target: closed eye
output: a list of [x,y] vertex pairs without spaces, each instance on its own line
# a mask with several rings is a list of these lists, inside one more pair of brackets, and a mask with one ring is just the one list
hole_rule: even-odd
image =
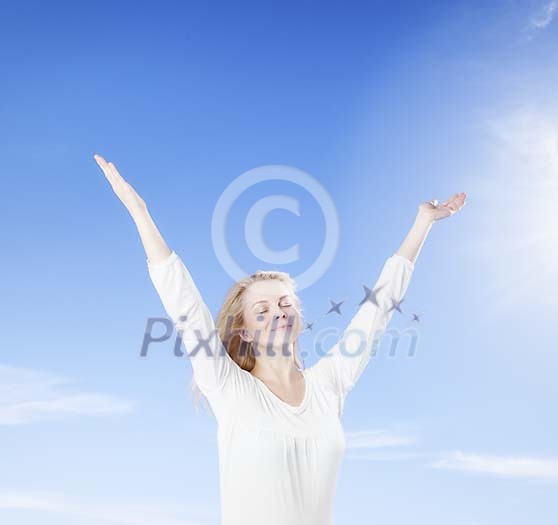
[[[285,303],[280,306],[285,307],[289,307],[293,305],[290,303]],[[258,312],[259,314],[264,313],[268,311],[268,309],[264,309]]]

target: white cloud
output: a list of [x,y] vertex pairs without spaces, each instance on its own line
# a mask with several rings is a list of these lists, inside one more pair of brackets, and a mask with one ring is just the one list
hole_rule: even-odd
[[351,460],[370,461],[401,461],[418,458],[424,456],[421,453],[397,450],[397,447],[408,447],[417,443],[417,438],[407,431],[382,429],[370,429],[366,430],[345,432],[347,453],[346,457]]
[[502,160],[508,159],[509,165],[513,166],[519,164],[523,173],[527,170],[530,177],[535,176],[543,170],[545,176],[554,174],[558,169],[558,122],[549,108],[539,108],[528,106],[521,106],[507,114],[487,119],[486,124],[486,129],[493,138],[497,140],[496,151],[500,152]]
[[[361,430],[349,432],[345,432],[345,441],[347,450],[367,453],[366,450],[390,447],[406,447],[415,443],[417,438],[403,432],[382,428],[378,429]],[[355,453],[350,456],[356,458]]]
[[430,465],[432,468],[448,469],[481,473],[505,477],[519,477],[554,478],[558,479],[558,459],[552,458],[541,458],[521,456],[505,456],[483,455],[471,453],[466,453],[462,451],[454,451],[456,452],[445,453],[437,460]]
[[361,461],[407,461],[420,460],[423,465],[430,468],[474,472],[504,477],[558,479],[558,458],[548,458],[521,456],[517,455],[513,456],[484,455],[459,451],[435,453],[434,460],[431,453],[408,448],[417,443],[417,438],[408,433],[396,432],[384,429],[350,432],[346,433],[347,451],[347,459]]
[[91,520],[97,525],[207,525],[211,523],[216,523],[218,516],[207,511],[202,507],[198,511],[186,509],[183,505],[179,506],[170,504],[158,505],[115,503],[82,500],[58,493],[46,491],[24,491],[0,490],[0,510],[12,510],[50,512],[71,518],[74,524],[76,519]]
[[130,413],[134,407],[134,403],[114,396],[104,394],[80,392],[67,392],[61,387],[73,381],[66,378],[57,377],[46,373],[34,370],[0,365],[0,425],[21,425],[38,421],[79,415],[92,416]]
[[532,40],[539,32],[543,30],[553,21],[558,5],[558,0],[551,0],[540,6],[530,17],[528,23],[524,29],[523,33],[527,41]]
[[503,316],[530,303],[536,304],[541,308],[554,308],[558,291],[558,270],[555,263],[558,253],[558,218],[555,201],[558,190],[558,109],[551,102],[544,104],[517,105],[511,110],[496,109],[491,115],[482,116],[481,131],[485,133],[484,147],[487,154],[478,176],[472,177],[468,194],[475,212],[468,217],[471,234],[459,246],[461,254],[482,264],[483,274],[479,278],[479,292],[482,296],[484,316],[487,321],[493,315]]
[[530,24],[535,27],[540,28],[544,28],[548,26],[552,21],[554,17],[556,10],[558,6],[558,0],[552,0],[544,5],[535,13],[533,15],[530,20]]
[[347,453],[347,459],[365,461],[406,461],[420,459],[424,457],[424,453],[412,452],[397,452],[375,451],[377,452],[355,453]]
[[371,430],[345,432],[346,446],[347,449],[364,449],[386,447],[407,446],[412,444],[417,440],[413,437],[384,429],[373,429]]

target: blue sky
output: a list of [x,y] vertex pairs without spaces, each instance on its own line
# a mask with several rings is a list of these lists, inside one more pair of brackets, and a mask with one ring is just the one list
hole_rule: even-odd
[[[339,524],[430,525],[555,524],[558,477],[556,355],[557,274],[558,72],[558,1],[508,1],[489,2],[263,2],[211,3],[175,2],[15,3],[3,5],[0,26],[2,77],[0,107],[5,254],[2,258],[4,329],[0,358],[0,520],[13,525],[125,525],[218,524],[218,465],[214,420],[193,407],[190,392],[191,366],[172,356],[173,340],[152,348],[146,358],[138,356],[147,318],[165,314],[148,276],[143,249],[133,223],[91,157],[97,152],[112,160],[148,203],[150,212],[169,245],[181,255],[214,315],[233,280],[216,256],[210,230],[215,205],[231,181],[259,166],[284,165],[303,170],[321,184],[334,201],[341,229],[335,259],[321,278],[300,292],[306,314],[320,329],[330,325],[342,330],[363,294],[362,284],[373,284],[386,258],[399,247],[421,202],[466,191],[469,202],[462,212],[434,226],[419,257],[403,308],[391,321],[393,330],[416,329],[419,335],[415,357],[388,355],[388,338],[347,399],[343,420],[348,447],[338,483],[335,518]],[[225,235],[234,258],[249,271],[270,266],[250,253],[243,224],[252,205],[268,195],[290,195],[300,204],[300,216],[278,209],[268,215],[261,234],[270,248],[281,251],[299,242],[300,260],[280,267],[295,276],[313,263],[325,240],[324,218],[311,193],[287,181],[269,181],[251,187],[233,204]],[[346,301],[341,317],[326,316],[330,298]],[[312,334],[300,338],[302,348],[312,348]],[[421,314],[420,324],[410,322],[412,311]]]

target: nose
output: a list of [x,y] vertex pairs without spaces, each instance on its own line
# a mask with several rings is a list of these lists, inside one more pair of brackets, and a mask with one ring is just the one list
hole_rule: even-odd
[[283,320],[287,318],[287,317],[286,313],[279,309],[279,310],[275,311],[273,315],[272,329],[274,329],[281,324],[282,324]]

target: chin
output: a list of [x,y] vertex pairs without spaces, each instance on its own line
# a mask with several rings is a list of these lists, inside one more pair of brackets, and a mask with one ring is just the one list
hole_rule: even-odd
[[279,330],[270,332],[268,341],[272,341],[273,346],[280,346],[286,342],[292,343],[296,340],[299,334],[295,329],[291,329],[290,333],[287,334],[287,329],[281,329]]

